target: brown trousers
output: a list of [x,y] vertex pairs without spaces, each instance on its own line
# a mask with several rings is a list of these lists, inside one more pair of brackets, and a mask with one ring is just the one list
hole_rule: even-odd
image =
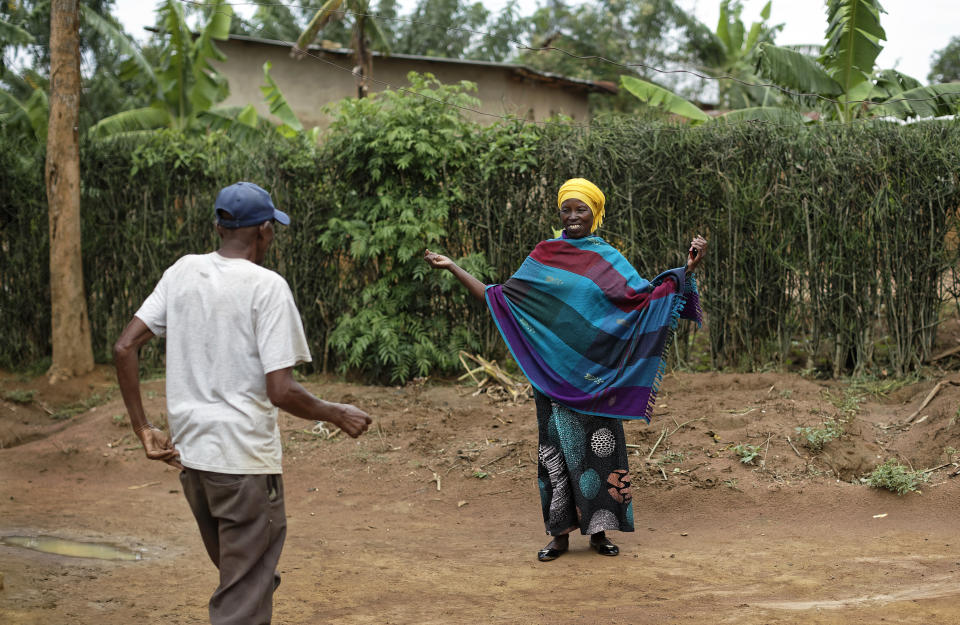
[[237,475],[207,472],[187,468],[179,474],[185,496],[196,519],[207,554],[220,571],[220,583],[209,602],[209,617],[212,625],[265,625],[271,622],[273,593],[280,580],[276,570],[286,534],[286,522],[281,475]]

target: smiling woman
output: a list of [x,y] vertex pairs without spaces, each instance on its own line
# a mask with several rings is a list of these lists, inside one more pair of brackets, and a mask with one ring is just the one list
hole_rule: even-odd
[[539,561],[553,560],[569,549],[568,535],[576,529],[590,537],[590,546],[600,555],[615,556],[620,550],[605,534],[606,530],[633,531],[632,495],[622,419],[649,419],[655,400],[663,365],[662,356],[680,317],[700,321],[699,302],[692,273],[704,258],[707,242],[699,236],[691,242],[686,266],[667,271],[650,282],[644,280],[619,252],[595,234],[605,216],[605,197],[601,190],[585,178],[567,180],[558,191],[559,216],[563,229],[561,237],[539,243],[507,283],[486,286],[447,257],[427,250],[424,259],[434,268],[449,270],[477,299],[485,299],[510,352],[534,388],[539,436],[538,480],[545,528],[554,539],[537,553]]

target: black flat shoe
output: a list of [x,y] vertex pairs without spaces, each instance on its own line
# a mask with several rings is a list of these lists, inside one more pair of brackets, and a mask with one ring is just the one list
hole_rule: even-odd
[[538,561],[545,562],[553,560],[557,558],[568,550],[568,547],[561,548],[553,547],[553,540],[552,542],[539,551],[537,555]]
[[615,556],[619,554],[619,550],[618,546],[611,542],[609,538],[604,537],[604,538],[598,540],[590,539],[590,545],[598,554],[608,556]]

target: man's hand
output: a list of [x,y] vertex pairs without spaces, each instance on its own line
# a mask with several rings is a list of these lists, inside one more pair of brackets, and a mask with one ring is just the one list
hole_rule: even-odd
[[183,466],[179,461],[179,452],[175,449],[169,436],[161,430],[151,425],[149,425],[137,432],[143,446],[146,454],[149,459],[162,461],[178,469],[183,470]]
[[359,437],[362,433],[366,432],[372,420],[368,414],[353,405],[347,404],[338,404],[342,412],[333,423],[353,438]]

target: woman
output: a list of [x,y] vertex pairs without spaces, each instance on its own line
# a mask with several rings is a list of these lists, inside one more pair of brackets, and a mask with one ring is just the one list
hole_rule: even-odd
[[486,286],[447,257],[426,250],[424,258],[433,268],[449,270],[477,299],[485,299],[515,360],[534,387],[539,435],[538,473],[544,522],[552,541],[537,553],[539,561],[553,560],[568,550],[570,532],[576,529],[590,537],[590,546],[601,555],[616,556],[620,549],[605,535],[606,530],[634,531],[627,453],[621,419],[649,419],[663,367],[662,356],[679,317],[700,321],[699,304],[692,273],[704,257],[708,242],[698,235],[691,243],[686,266],[660,274],[652,283],[642,279],[622,255],[593,232],[603,223],[605,198],[599,188],[583,178],[567,180],[558,192],[559,215],[563,229],[562,237],[541,242],[506,284]]

